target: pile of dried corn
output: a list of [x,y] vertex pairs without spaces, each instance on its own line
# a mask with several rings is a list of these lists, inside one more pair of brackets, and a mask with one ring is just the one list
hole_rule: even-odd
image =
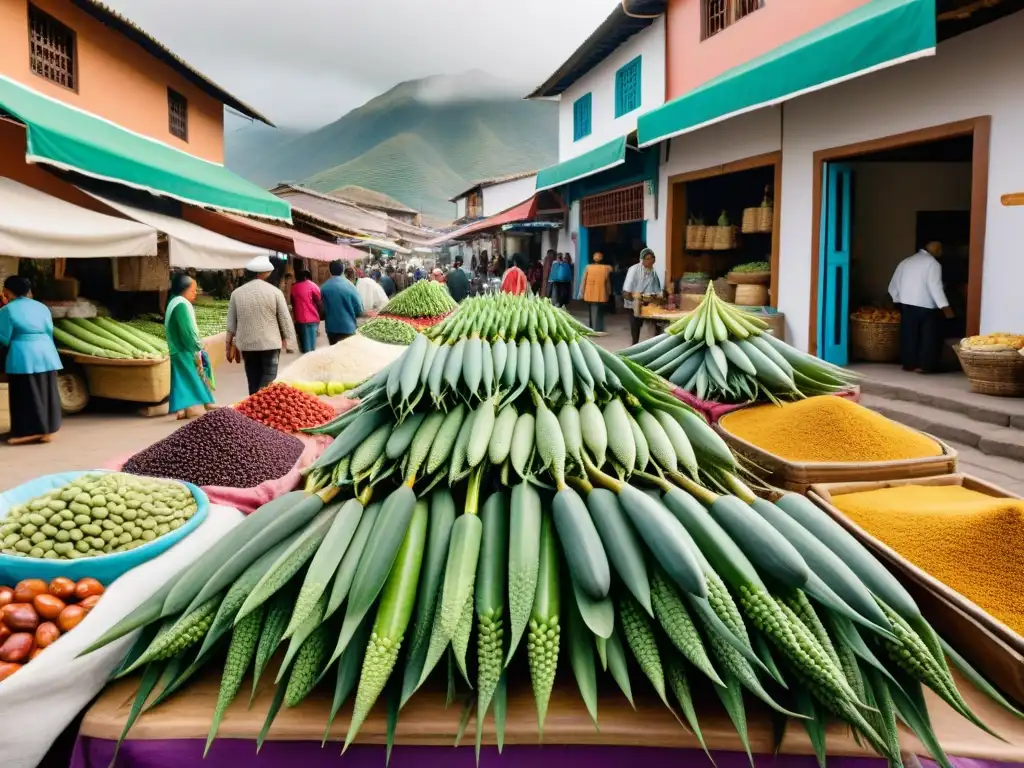
[[944,451],[936,441],[844,398],[825,395],[778,406],[767,405],[744,408],[724,416],[720,423],[723,429],[769,453],[789,461],[804,462],[882,462],[940,456]]
[[917,566],[962,595],[1019,633],[1024,634],[1024,594],[1019,587],[1024,581],[1024,558],[1020,555],[1024,542],[1024,501],[994,497],[958,486],[925,486],[907,485],[833,497],[833,504],[862,528]]

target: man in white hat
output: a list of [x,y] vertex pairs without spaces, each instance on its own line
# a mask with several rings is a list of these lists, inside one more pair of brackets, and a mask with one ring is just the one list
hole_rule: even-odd
[[232,346],[241,352],[250,395],[273,382],[277,375],[280,352],[284,348],[294,350],[296,343],[295,333],[284,294],[266,281],[275,268],[267,255],[254,258],[246,266],[248,282],[230,293],[226,343],[229,360],[232,356]]

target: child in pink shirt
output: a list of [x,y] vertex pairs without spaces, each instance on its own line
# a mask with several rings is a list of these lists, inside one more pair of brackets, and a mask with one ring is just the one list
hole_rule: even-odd
[[308,271],[303,271],[298,274],[297,281],[291,289],[291,298],[300,349],[301,353],[312,352],[316,346],[322,308],[322,301],[319,287],[312,280],[312,274]]

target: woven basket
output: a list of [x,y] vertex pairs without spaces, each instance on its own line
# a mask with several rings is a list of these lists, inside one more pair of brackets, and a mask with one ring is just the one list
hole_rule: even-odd
[[726,278],[730,284],[737,285],[749,284],[752,285],[765,285],[771,283],[771,271],[766,272],[731,272],[726,275]]
[[767,306],[769,302],[769,291],[767,286],[762,284],[741,284],[736,286],[735,299],[735,304],[742,306]]
[[976,393],[1002,397],[1024,397],[1024,357],[1014,351],[981,351],[957,347],[955,351],[968,378],[971,391]]
[[774,209],[771,205],[758,207],[757,222],[757,227],[756,231],[760,233],[769,233],[773,231],[774,213]]
[[741,229],[742,233],[755,233],[759,232],[760,220],[760,207],[751,207],[743,210]]
[[77,373],[65,371],[57,375],[57,382],[58,392],[61,404],[61,409],[64,414],[75,414],[81,412],[88,404],[90,396],[86,383],[82,376]]
[[898,361],[900,357],[900,323],[882,323],[854,318],[850,319],[850,346],[852,355],[855,360],[889,363]]
[[698,250],[714,250],[715,238],[717,227],[715,226],[706,226],[705,228],[704,237],[700,247]]
[[164,251],[163,255],[142,257],[123,257],[113,259],[113,275],[114,289],[123,292],[146,291],[158,291],[166,289],[169,283],[170,268],[168,257]]
[[713,230],[712,245],[712,250],[730,250],[736,247],[737,239],[736,232],[736,228],[732,226],[718,226],[708,228]]
[[148,404],[164,402],[170,395],[170,362],[168,358],[160,361],[140,360],[116,361],[107,359],[102,362],[83,364],[91,396]]
[[706,225],[698,224],[686,226],[686,250],[703,250],[707,233],[707,229]]

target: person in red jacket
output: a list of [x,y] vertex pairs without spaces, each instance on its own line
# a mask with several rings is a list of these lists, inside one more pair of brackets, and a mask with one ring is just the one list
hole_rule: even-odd
[[515,295],[521,295],[525,294],[529,285],[525,271],[523,269],[523,259],[521,255],[517,253],[512,257],[513,266],[506,270],[501,285],[501,291],[507,293]]

